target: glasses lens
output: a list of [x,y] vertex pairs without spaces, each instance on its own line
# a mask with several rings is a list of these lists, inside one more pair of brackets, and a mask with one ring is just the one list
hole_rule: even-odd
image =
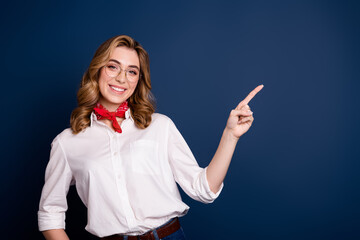
[[105,66],[105,70],[106,74],[110,77],[116,77],[120,72],[120,68],[117,64],[109,63],[106,65]]
[[136,69],[128,69],[127,72],[127,79],[132,82],[134,82],[138,80],[139,78],[139,71]]

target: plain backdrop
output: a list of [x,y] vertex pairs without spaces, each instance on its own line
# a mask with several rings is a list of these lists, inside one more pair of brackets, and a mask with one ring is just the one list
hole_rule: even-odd
[[[1,168],[1,239],[42,239],[37,227],[37,211],[47,163],[49,159],[50,143],[56,135],[69,126],[70,113],[76,106],[76,95],[80,80],[98,46],[108,38],[121,34],[130,35],[142,44],[150,55],[153,92],[157,100],[157,112],[167,115],[173,120],[192,150],[200,166],[207,166],[215,152],[230,111],[256,86],[264,83],[264,88],[249,104],[254,114],[255,121],[249,131],[240,138],[221,195],[212,205],[196,202],[182,192],[183,201],[191,207],[189,213],[180,220],[189,239],[360,239],[359,144],[359,120],[360,5],[358,1],[254,1],[7,1],[2,4],[0,12],[1,36]],[[71,187],[68,197],[67,232],[71,239],[96,239],[84,230],[86,223],[86,209],[77,195],[75,188]]]

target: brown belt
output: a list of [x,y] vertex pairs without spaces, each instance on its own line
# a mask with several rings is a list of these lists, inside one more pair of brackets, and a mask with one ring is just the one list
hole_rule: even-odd
[[[156,230],[157,234],[160,239],[165,237],[175,232],[181,228],[180,223],[178,217],[176,217],[176,218],[167,224],[157,229]],[[127,240],[155,240],[154,234],[153,231],[148,231],[142,235],[134,236],[128,236]],[[105,237],[104,237],[100,239],[109,240],[121,240],[125,239],[124,236],[120,235],[113,235]]]

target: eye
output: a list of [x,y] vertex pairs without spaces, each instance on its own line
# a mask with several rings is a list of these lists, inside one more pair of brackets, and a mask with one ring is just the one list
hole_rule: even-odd
[[128,73],[132,76],[134,76],[138,75],[138,72],[136,70],[132,69],[130,69],[129,71],[128,69]]
[[119,67],[115,64],[110,64],[112,63],[109,64],[106,66],[109,70],[114,71],[118,71],[119,69]]

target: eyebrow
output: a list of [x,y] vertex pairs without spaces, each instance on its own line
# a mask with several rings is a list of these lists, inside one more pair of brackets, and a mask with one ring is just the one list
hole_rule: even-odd
[[[120,62],[114,59],[110,59],[109,61],[112,61],[120,65],[122,65]],[[134,65],[130,65],[127,67],[136,68],[139,70],[140,70],[138,66]]]

